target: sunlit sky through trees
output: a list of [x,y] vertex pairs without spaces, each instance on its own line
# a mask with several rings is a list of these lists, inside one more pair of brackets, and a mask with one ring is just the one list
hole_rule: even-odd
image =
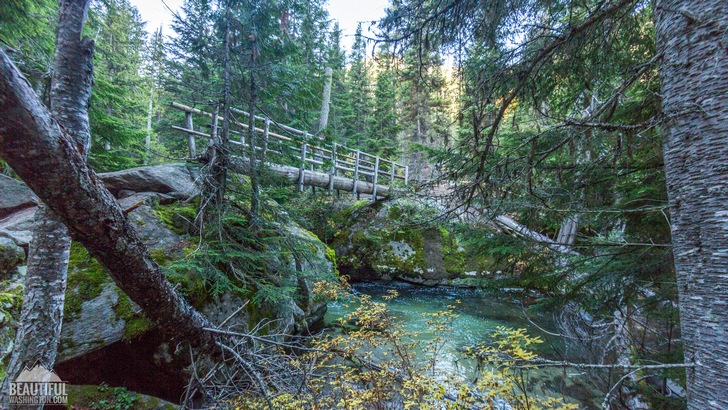
[[[372,21],[376,21],[384,15],[384,10],[388,3],[388,0],[329,0],[327,8],[332,19],[338,20],[344,36],[343,45],[346,49],[350,50],[358,22],[362,22],[363,34],[370,37],[373,33],[368,29]],[[130,0],[131,4],[138,8],[143,20],[147,22],[147,31],[153,32],[162,24],[164,35],[173,35],[170,25],[173,13],[180,9],[183,0]]]

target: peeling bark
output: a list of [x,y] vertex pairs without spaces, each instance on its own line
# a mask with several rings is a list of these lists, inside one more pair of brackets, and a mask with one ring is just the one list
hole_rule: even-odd
[[728,44],[728,3],[724,0],[658,0],[655,7],[657,51],[664,56],[659,69],[663,110],[666,119],[664,152],[668,195],[670,204],[674,256],[678,287],[681,327],[686,362],[696,364],[687,370],[688,408],[693,409],[728,409],[728,302],[728,183]]

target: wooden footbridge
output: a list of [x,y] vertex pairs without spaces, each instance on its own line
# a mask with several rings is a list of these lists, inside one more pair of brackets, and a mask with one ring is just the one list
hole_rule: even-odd
[[[336,143],[329,143],[311,133],[278,123],[267,117],[256,115],[254,129],[256,136],[254,143],[246,141],[249,125],[231,118],[229,122],[231,150],[237,151],[236,159],[244,159],[243,163],[247,163],[246,153],[255,152],[257,158],[264,162],[269,170],[298,186],[298,190],[302,191],[307,186],[350,192],[354,195],[369,194],[373,198],[390,195],[397,184],[408,185],[408,166],[390,160]],[[186,133],[188,140],[190,158],[197,158],[196,138],[214,139],[219,130],[218,124],[223,119],[216,114],[173,102],[170,106],[185,113],[184,126],[171,126],[172,129]],[[231,115],[239,115],[247,121],[250,113],[237,109],[231,109]],[[250,169],[242,166],[243,173]],[[232,136],[240,136],[236,141]]]

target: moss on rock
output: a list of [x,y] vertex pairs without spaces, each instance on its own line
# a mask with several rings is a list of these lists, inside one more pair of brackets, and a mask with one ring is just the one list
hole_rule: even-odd
[[181,235],[188,233],[186,227],[178,222],[180,216],[191,223],[196,217],[199,206],[199,200],[194,200],[186,203],[181,202],[177,202],[170,204],[157,206],[153,211],[154,215],[168,228],[174,232]]
[[73,320],[81,311],[83,302],[95,298],[101,294],[104,285],[111,282],[111,279],[105,270],[97,260],[91,256],[81,243],[73,242],[71,246],[69,261],[66,297],[64,308],[64,316],[65,320]]
[[408,200],[398,200],[391,202],[379,202],[359,201],[333,218],[339,222],[339,228],[332,244],[338,256],[340,270],[354,280],[387,280],[397,278],[427,284],[438,284],[448,279],[460,276],[464,273],[466,259],[464,250],[460,247],[455,236],[445,224],[435,222],[436,210]]
[[117,287],[118,299],[117,303],[114,308],[117,318],[125,321],[125,324],[123,332],[123,340],[129,340],[144,333],[153,327],[153,323],[142,314],[140,308],[136,305],[122,292]]

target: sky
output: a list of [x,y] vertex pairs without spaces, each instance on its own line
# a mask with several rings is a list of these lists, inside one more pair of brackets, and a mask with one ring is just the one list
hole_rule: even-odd
[[[373,33],[367,31],[371,21],[375,21],[384,16],[384,10],[388,4],[388,0],[329,0],[327,7],[331,18],[338,21],[343,34],[342,44],[348,51],[351,47],[358,22],[362,22],[363,31],[365,35]],[[130,0],[131,4],[137,7],[142,17],[147,23],[147,31],[153,32],[162,24],[164,34],[169,35],[172,31],[169,25],[172,20],[172,10],[177,11],[181,6],[183,0]]]

